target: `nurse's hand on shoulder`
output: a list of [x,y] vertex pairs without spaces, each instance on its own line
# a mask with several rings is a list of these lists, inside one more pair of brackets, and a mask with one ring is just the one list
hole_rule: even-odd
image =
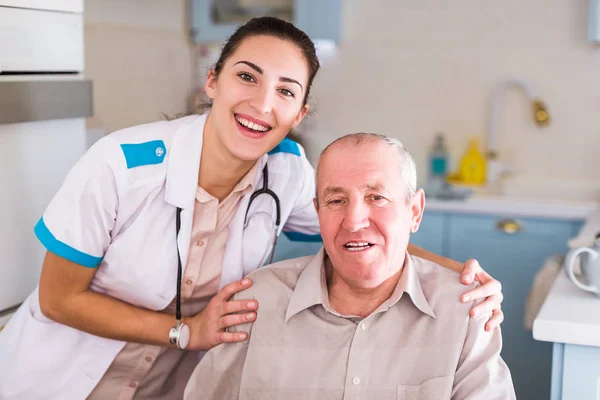
[[484,298],[485,300],[470,310],[470,316],[474,317],[483,313],[492,313],[492,316],[485,326],[486,331],[490,331],[500,325],[505,318],[501,309],[501,304],[503,300],[502,287],[501,283],[484,271],[478,262],[472,258],[465,262],[461,275],[461,281],[465,284],[470,284],[475,280],[482,285],[466,293],[461,296],[461,301],[466,302]]
[[190,327],[190,341],[188,347],[191,350],[207,350],[219,344],[229,342],[240,342],[246,340],[249,335],[245,332],[228,332],[227,328],[238,325],[251,322],[256,319],[256,312],[258,305],[257,300],[230,300],[233,295],[251,286],[252,281],[248,278],[229,284],[222,288],[210,301],[203,311],[193,317],[186,318],[184,321]]

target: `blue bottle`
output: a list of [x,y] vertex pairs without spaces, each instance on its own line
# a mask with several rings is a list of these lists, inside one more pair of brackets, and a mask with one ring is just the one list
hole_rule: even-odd
[[429,154],[429,163],[428,186],[430,190],[430,194],[434,196],[446,188],[446,179],[448,172],[449,156],[444,135],[441,133],[437,133],[432,147]]

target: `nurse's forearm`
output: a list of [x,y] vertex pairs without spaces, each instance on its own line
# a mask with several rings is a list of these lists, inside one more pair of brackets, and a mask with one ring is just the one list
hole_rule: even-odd
[[112,297],[91,291],[86,291],[64,302],[59,312],[51,319],[55,319],[59,322],[77,329],[102,337],[129,342],[167,346],[171,346],[168,340],[169,329],[176,324],[174,315],[143,309],[120,301]]
[[462,272],[464,266],[463,263],[432,253],[424,249],[409,243],[408,247],[408,251],[411,255],[426,259],[430,261],[434,262],[448,269],[452,270],[456,272]]
[[175,323],[175,317],[164,313],[143,309],[126,303],[109,296],[89,290],[89,285],[95,273],[94,269],[84,267],[48,252],[43,266],[39,289],[39,296],[41,311],[47,317],[59,323],[99,336],[111,339],[148,344],[171,346],[168,341],[168,334],[170,329]]

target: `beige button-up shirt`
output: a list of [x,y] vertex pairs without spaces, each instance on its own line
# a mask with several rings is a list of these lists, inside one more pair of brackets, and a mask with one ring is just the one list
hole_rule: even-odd
[[254,282],[251,288],[239,294],[239,298],[256,298],[259,304],[257,321],[237,328],[249,332],[249,339],[242,343],[219,345],[207,353],[195,370],[186,388],[184,399],[262,399],[346,399],[382,400],[387,399],[486,399],[515,399],[510,371],[500,356],[502,342],[500,328],[488,333],[483,328],[490,314],[469,318],[471,303],[461,304],[458,297],[466,290],[455,273],[423,259],[407,255],[399,281],[391,297],[366,318],[339,314],[330,306],[324,267],[324,250],[314,256],[285,261],[258,270],[251,274]]
[[[228,238],[228,227],[234,216],[242,196],[253,189],[258,164],[255,165],[236,186],[230,195],[221,202],[202,188],[197,189],[190,247],[182,281],[182,314],[186,316],[195,315],[203,309],[217,292],[220,281],[222,265]],[[174,399],[181,399],[186,384],[200,357],[198,352],[182,351],[173,348],[135,343],[127,343],[115,359],[87,400]],[[175,299],[165,311],[175,315]],[[176,265],[170,266],[176,273]]]

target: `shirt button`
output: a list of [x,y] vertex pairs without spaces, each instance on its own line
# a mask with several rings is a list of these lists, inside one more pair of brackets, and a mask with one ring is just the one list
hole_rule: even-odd
[[193,281],[190,279],[189,279],[185,281],[186,285],[192,285]]
[[360,327],[362,331],[366,331],[367,329],[367,327],[365,323],[361,323]]
[[358,377],[354,377],[352,380],[352,381],[355,385],[359,385],[360,383],[360,378]]
[[149,357],[149,356],[144,359],[148,362],[152,362],[153,358],[152,360],[152,357]]
[[136,382],[132,382],[128,385],[132,388],[136,388],[137,387],[137,383]]
[[204,243],[203,241],[196,241],[196,243],[195,243],[197,247],[201,247],[205,244]]

